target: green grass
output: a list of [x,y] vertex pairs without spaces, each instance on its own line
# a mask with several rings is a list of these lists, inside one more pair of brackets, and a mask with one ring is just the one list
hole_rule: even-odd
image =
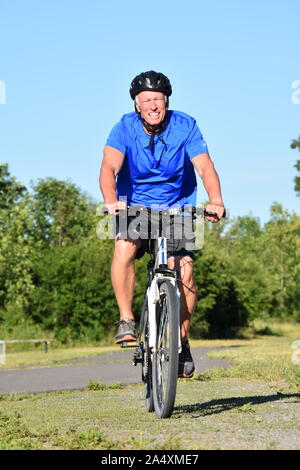
[[[145,409],[142,384],[124,386],[119,383],[105,387],[98,379],[89,381],[83,391],[58,392],[39,394],[22,394],[0,395],[0,450],[9,449],[107,449],[127,450],[140,449],[164,450],[183,449],[300,449],[300,433],[299,407],[300,401],[300,366],[291,363],[292,341],[300,338],[300,326],[288,324],[265,324],[261,322],[255,326],[256,332],[246,339],[203,341],[191,341],[191,347],[225,346],[229,348],[211,352],[208,356],[225,358],[233,364],[229,369],[213,369],[189,380],[179,379],[174,412],[169,420],[158,420],[154,413],[148,413]],[[50,349],[47,357],[48,365],[58,365],[73,358],[86,357],[120,349],[113,348],[98,348]],[[24,352],[17,353],[9,352],[8,357],[10,364],[20,364],[24,359]],[[47,356],[43,351],[38,359],[33,351],[29,351],[25,361],[37,364]],[[263,331],[264,335],[257,335],[257,331]]]
[[119,382],[114,384],[106,385],[102,384],[102,382],[98,379],[94,379],[90,381],[89,381],[85,388],[88,390],[94,390],[92,391],[99,390],[119,389],[121,389],[125,387],[125,386],[123,383]]
[[208,358],[220,358],[228,360],[234,367],[226,369],[213,369],[195,378],[199,380],[210,380],[224,378],[241,378],[249,380],[264,380],[270,383],[281,383],[283,388],[287,388],[296,390],[300,390],[300,366],[293,363],[292,358],[293,351],[292,346],[293,341],[300,338],[300,325],[284,323],[280,324],[275,323],[268,326],[270,330],[280,331],[281,336],[274,334],[258,336],[248,341],[235,342],[236,348],[231,348],[217,351],[213,351],[208,354]]
[[192,449],[268,448],[272,442],[277,442],[275,448],[281,448],[280,440],[288,436],[299,441],[300,434],[299,415],[299,393],[278,393],[263,382],[252,383],[241,379],[230,379],[200,382],[183,380],[179,380],[175,408],[172,417],[166,420],[158,420],[153,413],[145,411],[142,385],[131,385],[123,388],[103,387],[99,390],[90,390],[66,392],[57,392],[33,395],[2,396],[0,419],[0,449],[62,449],[68,450],[87,449],[111,449],[122,450],[145,449],[157,450]]

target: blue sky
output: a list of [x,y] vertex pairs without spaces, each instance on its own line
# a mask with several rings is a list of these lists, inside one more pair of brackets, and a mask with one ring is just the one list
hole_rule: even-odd
[[[134,109],[128,92],[131,79],[142,71],[153,69],[166,73],[174,87],[169,108],[181,110],[195,117],[207,143],[221,180],[223,197],[231,216],[251,215],[259,217],[262,223],[268,221],[271,202],[278,201],[286,208],[299,213],[299,198],[295,196],[293,179],[297,172],[293,167],[300,154],[290,148],[291,140],[300,136],[300,104],[292,104],[292,93],[300,98],[300,91],[291,88],[294,81],[300,80],[299,28],[300,0],[217,0],[210,2],[198,0],[167,0],[149,5],[135,0],[125,2],[121,0],[0,0],[0,78],[6,89],[5,104],[0,104],[0,160],[9,164],[10,172],[29,187],[30,181],[51,176],[59,179],[70,180],[98,201],[102,200],[98,187],[98,176],[103,147],[110,130],[122,115]],[[205,191],[199,184],[198,202],[206,201]]]

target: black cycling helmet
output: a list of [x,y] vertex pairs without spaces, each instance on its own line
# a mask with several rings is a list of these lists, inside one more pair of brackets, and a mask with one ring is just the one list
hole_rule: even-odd
[[130,88],[130,94],[132,99],[134,100],[137,94],[143,91],[156,91],[161,92],[168,97],[172,94],[172,88],[169,80],[164,74],[153,71],[148,71],[138,75],[132,80]]

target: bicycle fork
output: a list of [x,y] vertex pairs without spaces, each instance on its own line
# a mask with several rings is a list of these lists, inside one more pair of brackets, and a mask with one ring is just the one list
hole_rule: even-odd
[[[149,326],[149,346],[151,351],[153,352],[156,344],[157,328],[156,309],[157,303],[161,301],[160,296],[159,285],[162,281],[167,280],[173,284],[176,290],[177,298],[180,299],[180,293],[177,282],[176,274],[173,270],[168,270],[167,263],[167,239],[164,237],[158,237],[157,254],[154,270],[155,273],[153,277],[149,288],[148,289],[148,304]],[[181,345],[180,324],[178,333],[179,337],[179,354],[181,351]],[[168,271],[169,276],[165,273]]]
[[[148,295],[149,334],[149,346],[151,351],[154,352],[156,346],[157,334],[157,324],[156,311],[157,303],[161,301],[160,297],[160,293],[158,284],[165,280],[167,280],[173,284],[176,289],[177,293],[178,299],[180,299],[180,292],[175,277],[165,276],[161,274],[156,274],[153,278],[147,293]],[[178,336],[179,354],[181,351],[181,344],[180,323],[178,326]]]

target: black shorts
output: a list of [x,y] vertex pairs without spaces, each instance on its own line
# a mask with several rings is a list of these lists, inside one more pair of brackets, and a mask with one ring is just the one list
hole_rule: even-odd
[[[114,235],[116,240],[120,239],[131,240],[131,241],[140,240],[141,244],[136,255],[136,259],[141,258],[147,251],[149,254],[149,243],[153,240],[157,239],[159,224],[159,214],[152,211],[151,214],[146,210],[141,210],[136,216],[132,216],[125,214],[124,216],[114,215]],[[162,235],[167,237],[167,243],[168,257],[177,256],[188,256],[194,259],[195,245],[195,239],[193,219],[191,215],[174,215],[176,216],[162,215]]]

